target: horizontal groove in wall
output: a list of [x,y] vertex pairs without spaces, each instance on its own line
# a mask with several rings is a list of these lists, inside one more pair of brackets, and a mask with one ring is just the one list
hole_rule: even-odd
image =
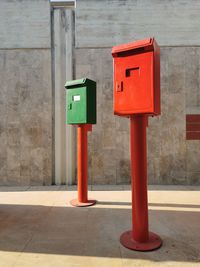
[[[0,48],[0,50],[48,50],[52,48],[50,47],[40,47],[24,48],[18,48],[14,47],[12,48]],[[75,47],[75,49],[112,49],[112,46],[107,46],[109,47],[104,46],[106,47]],[[165,46],[161,45],[160,48],[170,47],[171,48],[175,47],[179,48],[184,47],[182,48],[187,47],[195,47],[200,48],[200,45],[198,46],[193,45],[195,46],[190,45],[192,46],[185,45],[187,46],[180,45],[182,46]]]
[[0,48],[0,50],[49,50],[52,48],[50,47],[43,47],[45,48],[38,47],[34,47],[32,48]]
[[[200,44],[198,45],[159,45],[161,49],[162,48],[166,48],[164,47],[169,48],[167,47],[172,48],[177,48],[175,47],[179,48],[184,47],[182,48],[188,47],[192,47],[196,48],[194,47],[200,48]],[[85,47],[84,45],[84,47],[76,46],[75,49],[112,49],[112,46],[104,46],[100,47],[92,46]],[[113,46],[115,46],[114,44]]]

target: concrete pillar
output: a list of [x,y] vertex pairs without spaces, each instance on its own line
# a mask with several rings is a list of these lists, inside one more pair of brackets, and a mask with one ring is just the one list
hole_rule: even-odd
[[52,73],[53,77],[54,121],[54,141],[55,139],[54,148],[54,157],[55,167],[54,165],[55,174],[54,183],[58,185],[61,184],[72,184],[75,178],[75,162],[76,158],[75,147],[75,129],[71,126],[66,125],[65,120],[66,122],[65,106],[66,108],[66,97],[64,85],[66,81],[73,79],[73,47],[74,43],[73,38],[74,29],[73,10],[66,7],[59,7],[55,8],[52,8],[52,15],[51,13],[52,21]]

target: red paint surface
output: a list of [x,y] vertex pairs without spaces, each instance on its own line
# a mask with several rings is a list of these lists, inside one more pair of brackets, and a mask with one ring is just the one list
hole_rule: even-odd
[[191,122],[196,123],[194,122],[200,123],[200,115],[198,114],[190,114],[186,115],[186,122],[189,123]]
[[77,167],[78,187],[78,202],[87,202],[88,198],[87,189],[88,182],[87,180],[88,172],[88,168],[87,164],[88,160],[87,139],[87,125],[85,124],[80,124],[82,125],[78,125],[77,130]]
[[70,201],[71,205],[77,207],[84,207],[94,205],[96,202],[96,200],[88,200],[88,150],[87,133],[88,131],[92,131],[92,125],[90,124],[81,124],[77,126],[77,167],[78,187],[78,198]]
[[132,192],[132,231],[133,239],[138,242],[147,242],[149,237],[148,226],[148,217],[147,194],[147,166],[146,143],[146,134],[147,120],[148,120],[147,116],[133,116],[130,120],[131,126],[130,124],[131,150],[131,170]]
[[200,133],[200,123],[194,123],[190,124],[186,124],[186,131],[199,131]]
[[200,140],[200,115],[198,114],[190,114],[186,115],[186,140]]
[[155,249],[161,247],[162,241],[159,236],[153,233],[149,233],[148,222],[147,178],[147,168],[146,133],[146,128],[148,124],[148,115],[160,115],[160,50],[154,38],[147,39],[114,47],[113,46],[112,53],[114,60],[114,114],[121,116],[130,117],[130,133],[131,166],[132,196],[132,230],[124,233],[121,236],[120,241],[124,246],[135,250],[146,251]]
[[122,245],[130,249],[140,251],[149,251],[157,249],[162,246],[162,241],[160,237],[155,233],[149,232],[148,219],[148,211],[147,188],[147,161],[146,132],[146,128],[148,124],[148,115],[135,115],[130,118],[130,135],[131,141],[131,170],[132,192],[132,230],[124,232],[120,237],[120,241]]
[[138,49],[144,48],[148,50],[148,49],[151,50],[153,49],[153,41],[152,43],[153,38],[145,38],[147,39],[140,40],[133,42],[125,44],[123,44],[116,46],[112,48],[112,55],[114,56],[118,56],[116,55],[122,52],[133,50],[137,50],[138,52]]
[[153,37],[145,40],[114,47],[113,46],[112,53],[114,60],[114,113],[117,115],[124,116],[143,113],[154,115],[160,115],[160,49]]
[[200,140],[200,132],[186,132],[186,139],[189,140]]

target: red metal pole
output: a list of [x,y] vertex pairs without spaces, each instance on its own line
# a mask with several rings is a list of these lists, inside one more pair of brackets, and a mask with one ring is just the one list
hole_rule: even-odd
[[146,134],[147,120],[148,120],[147,116],[142,115],[140,116],[135,116],[131,117],[130,122],[131,159],[131,166],[132,188],[132,228],[133,226],[132,233],[133,239],[139,242],[145,242],[149,239],[148,226],[148,217],[147,194],[147,167],[146,144]]
[[87,183],[88,185],[87,178],[87,164],[88,160],[87,137],[87,129],[85,124],[81,124],[83,125],[78,125],[77,130],[77,162],[78,166],[77,170],[78,184],[78,202],[82,202],[85,203],[88,201],[87,190]]
[[146,128],[148,124],[148,115],[135,115],[130,118],[130,138],[131,144],[130,148],[131,152],[131,168],[132,190],[132,231],[127,231],[120,236],[120,242],[126,247],[133,250],[144,251],[148,251],[153,250],[158,248],[162,245],[162,241],[158,235],[149,231],[148,226],[148,211],[147,188],[147,167],[146,132]]
[[92,125],[88,124],[79,124],[77,127],[77,162],[78,192],[78,198],[70,201],[71,205],[78,207],[82,207],[94,205],[97,202],[94,200],[88,200],[88,144],[87,135],[88,131],[92,131]]

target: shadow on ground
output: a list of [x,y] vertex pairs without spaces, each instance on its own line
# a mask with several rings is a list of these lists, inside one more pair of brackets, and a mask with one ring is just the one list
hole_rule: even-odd
[[[170,207],[179,208],[177,207],[182,208],[200,208],[200,205],[186,204],[181,204],[165,203],[148,203],[148,206],[151,207]],[[126,206],[131,206],[131,202],[119,202],[113,201],[115,202],[105,201],[98,201],[98,204],[103,205],[110,205],[108,206],[112,205],[117,206],[115,205]]]
[[[200,213],[196,211],[182,211],[162,210],[163,204],[160,204],[161,210],[151,210],[151,203],[149,214],[151,224],[150,229],[161,235],[164,242],[162,248],[156,251],[146,253],[130,251],[121,246],[119,242],[119,237],[121,233],[131,227],[131,212],[130,208],[114,207],[105,208],[103,201],[95,206],[88,208],[79,208],[35,205],[0,205],[0,251],[9,251],[38,253],[68,255],[72,255],[102,257],[129,258],[157,261],[179,261],[198,262],[200,259],[200,242],[199,238],[200,228]],[[105,203],[112,205],[112,202]],[[166,204],[169,208],[171,204]],[[192,204],[192,208],[197,207]],[[115,204],[123,204],[120,202]]]

